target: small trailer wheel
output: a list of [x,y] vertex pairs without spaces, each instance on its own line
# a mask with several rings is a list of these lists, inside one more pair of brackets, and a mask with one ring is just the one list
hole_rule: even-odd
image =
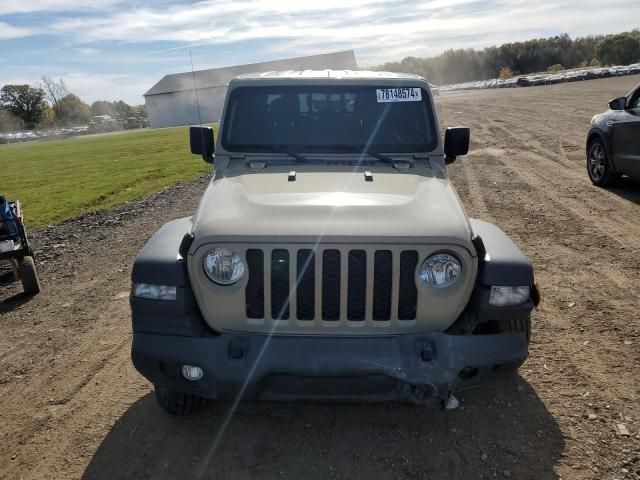
[[18,262],[18,269],[24,292],[28,294],[36,294],[40,292],[40,287],[38,277],[35,268],[34,260],[32,256],[26,256]]

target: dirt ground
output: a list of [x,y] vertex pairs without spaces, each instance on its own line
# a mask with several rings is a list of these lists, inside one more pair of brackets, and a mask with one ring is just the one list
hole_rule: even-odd
[[[129,356],[131,335],[127,300],[131,262],[150,235],[165,221],[192,213],[207,182],[206,178],[112,210],[33,232],[44,291],[33,299],[22,296],[6,277],[0,283],[0,477],[11,478],[210,478],[223,479],[292,478],[475,479],[483,478],[548,479],[640,479],[640,183],[626,180],[618,187],[603,191],[591,185],[586,175],[583,143],[591,115],[605,109],[608,100],[630,90],[640,77],[626,77],[536,88],[464,92],[440,96],[437,100],[443,125],[469,125],[472,129],[472,151],[450,167],[450,175],[470,215],[498,223],[521,247],[534,263],[544,302],[535,314],[530,355],[519,376],[460,393],[461,408],[448,412],[405,405],[245,404],[228,420],[229,404],[218,404],[196,417],[172,418],[161,411],[151,393],[151,385],[133,370]],[[625,426],[630,434],[622,435],[617,425]]]

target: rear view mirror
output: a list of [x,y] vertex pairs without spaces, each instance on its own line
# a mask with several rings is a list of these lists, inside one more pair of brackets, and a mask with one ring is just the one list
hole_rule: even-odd
[[626,97],[619,97],[609,102],[609,108],[612,110],[624,110],[626,105]]
[[201,155],[206,163],[213,163],[215,147],[214,146],[214,139],[213,130],[211,127],[199,126],[190,126],[190,143],[191,153]]
[[448,127],[445,132],[444,146],[445,162],[447,164],[453,163],[458,155],[466,155],[468,152],[470,140],[470,129],[467,127]]

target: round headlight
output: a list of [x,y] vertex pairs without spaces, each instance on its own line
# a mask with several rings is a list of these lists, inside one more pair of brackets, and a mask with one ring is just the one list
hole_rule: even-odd
[[454,284],[460,276],[462,268],[460,261],[455,256],[444,253],[440,253],[427,258],[422,264],[419,271],[419,276],[426,285],[438,288],[448,287]]
[[246,269],[244,263],[239,255],[227,248],[221,247],[216,247],[208,252],[204,260],[204,270],[208,277],[214,282],[223,285],[230,285],[237,282],[244,276]]

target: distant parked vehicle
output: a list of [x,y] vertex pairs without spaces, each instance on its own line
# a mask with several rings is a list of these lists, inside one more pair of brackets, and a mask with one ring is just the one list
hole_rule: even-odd
[[609,102],[609,110],[593,117],[587,139],[587,169],[589,177],[594,185],[605,187],[610,186],[624,174],[640,179],[640,84],[633,91],[626,96],[617,98]]

